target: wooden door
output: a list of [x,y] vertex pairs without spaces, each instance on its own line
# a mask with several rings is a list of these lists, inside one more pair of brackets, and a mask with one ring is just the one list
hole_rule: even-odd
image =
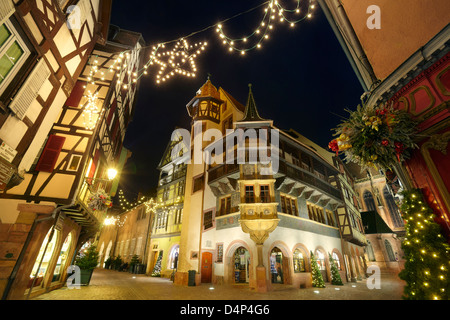
[[205,251],[202,255],[201,270],[201,282],[204,283],[211,283],[212,277],[212,253],[206,252]]

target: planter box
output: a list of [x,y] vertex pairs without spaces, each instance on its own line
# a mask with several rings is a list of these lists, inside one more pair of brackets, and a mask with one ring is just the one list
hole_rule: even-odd
[[80,284],[83,285],[89,285],[93,271],[95,270],[91,269],[93,270],[85,270],[81,269],[80,272]]

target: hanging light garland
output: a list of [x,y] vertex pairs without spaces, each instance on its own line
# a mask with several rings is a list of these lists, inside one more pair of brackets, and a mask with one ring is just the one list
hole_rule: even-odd
[[296,0],[296,6],[291,9],[282,6],[278,0],[270,0],[264,10],[264,14],[262,19],[257,28],[252,33],[240,38],[233,38],[225,34],[222,23],[217,24],[216,31],[221,39],[223,44],[228,46],[228,52],[238,51],[241,55],[245,55],[248,50],[259,49],[262,47],[262,43],[270,38],[270,33],[274,28],[276,24],[283,23],[288,23],[291,27],[305,19],[312,17],[312,13],[315,6],[312,2],[312,0],[309,0],[308,7],[305,14],[301,7],[301,0]]
[[87,96],[84,97],[88,98],[83,110],[83,119],[84,119],[83,123],[86,129],[88,130],[92,130],[95,128],[97,121],[100,117],[103,111],[103,110],[100,111],[98,107],[98,92],[92,94],[89,90]]
[[[312,18],[312,14],[316,6],[312,0],[296,0],[294,5],[290,7],[282,5],[280,0],[269,0],[243,12],[239,13],[216,24],[211,25],[200,30],[193,32],[186,36],[180,38],[159,43],[152,46],[152,52],[147,61],[142,68],[134,72],[128,70],[128,83],[122,83],[120,79],[122,74],[130,63],[131,57],[136,55],[138,51],[150,47],[150,46],[123,51],[119,55],[108,68],[110,72],[116,72],[117,78],[117,84],[121,85],[123,89],[130,89],[132,84],[137,82],[143,76],[149,74],[149,69],[154,66],[159,67],[158,71],[154,72],[156,85],[167,81],[172,77],[178,75],[189,77],[195,77],[197,69],[195,60],[206,48],[207,42],[203,41],[190,46],[186,39],[210,29],[215,29],[223,44],[227,46],[229,51],[238,51],[241,55],[245,55],[249,51],[255,49],[261,49],[263,42],[269,39],[272,31],[277,24],[283,23],[293,27],[298,23],[306,19]],[[264,6],[264,12],[263,17],[257,28],[252,32],[240,38],[234,38],[227,36],[224,30],[224,24],[229,21],[237,17],[255,10]],[[100,70],[93,65],[91,81]],[[176,43],[172,49],[167,51],[161,52],[169,44]]]

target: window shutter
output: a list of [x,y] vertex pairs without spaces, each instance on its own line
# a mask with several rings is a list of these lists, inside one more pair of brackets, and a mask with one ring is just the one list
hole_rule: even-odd
[[12,0],[4,0],[0,1],[0,25],[4,23],[7,18],[9,18],[14,11],[15,10],[14,5]]
[[[90,168],[90,172],[88,174],[88,178],[93,178],[95,173],[98,162],[100,155],[99,149],[97,149],[94,156],[92,164]],[[92,184],[92,179],[87,179],[88,183]]]
[[50,135],[48,140],[45,146],[41,156],[36,167],[36,171],[48,172],[52,172],[60,153],[66,138],[60,136],[54,135]]
[[20,120],[22,120],[33,101],[37,96],[39,91],[44,83],[50,75],[50,71],[45,62],[44,59],[41,59],[31,73],[18,92],[16,96],[9,106],[9,107],[15,114]]

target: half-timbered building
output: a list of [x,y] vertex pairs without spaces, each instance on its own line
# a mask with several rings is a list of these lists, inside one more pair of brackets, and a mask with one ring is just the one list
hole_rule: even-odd
[[[2,111],[0,118],[1,159],[2,167],[0,205],[2,265],[0,277],[0,288],[4,299],[18,299],[27,298],[62,286],[67,275],[67,267],[72,264],[76,253],[85,240],[96,233],[106,212],[89,205],[89,200],[99,191],[114,195],[113,183],[107,174],[119,171],[130,152],[121,146],[126,128],[133,114],[134,98],[138,82],[127,76],[140,68],[143,40],[140,35],[109,26],[111,2],[94,0],[66,1],[38,0],[15,3],[6,0],[0,5],[3,41],[1,64],[7,66],[6,58],[12,65],[10,71],[6,72],[0,88]],[[125,63],[117,63],[117,59],[122,59]]]

